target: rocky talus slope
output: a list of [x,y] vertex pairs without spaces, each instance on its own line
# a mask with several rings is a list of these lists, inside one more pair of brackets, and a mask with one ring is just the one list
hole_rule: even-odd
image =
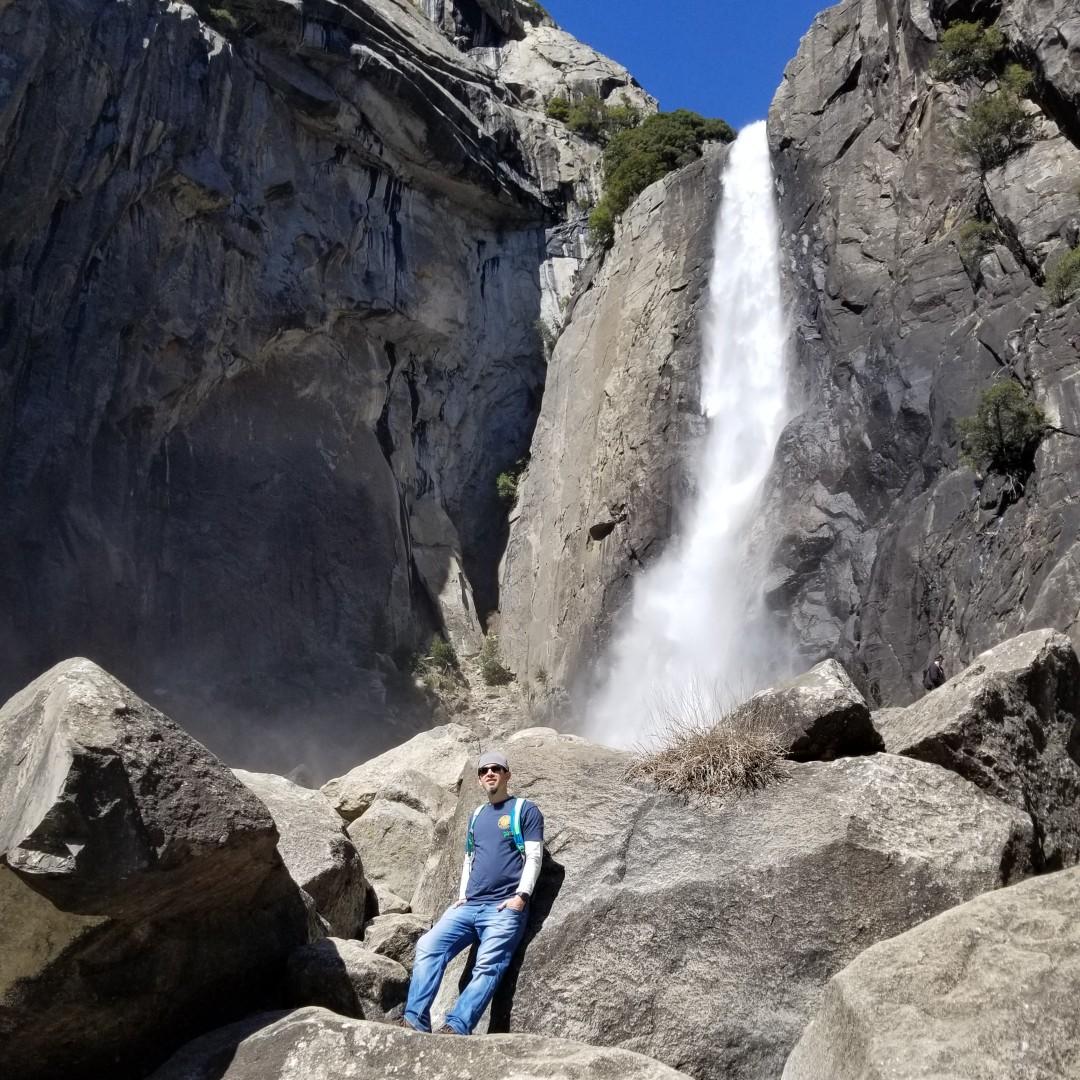
[[[1042,1080],[1070,1077],[1076,1050],[1070,990],[1076,980],[1072,898],[1076,869],[1016,884],[1052,862],[1073,865],[1080,850],[1080,823],[1054,803],[1080,787],[1080,709],[1062,683],[1080,664],[1066,636],[1038,631],[1000,644],[920,703],[874,715],[841,667],[828,663],[761,696],[788,752],[773,783],[754,792],[688,799],[626,777],[630,756],[545,727],[507,735],[512,791],[535,801],[545,814],[546,854],[520,951],[474,1038],[431,1036],[387,1026],[401,1016],[417,941],[456,893],[466,822],[481,797],[475,785],[476,735],[456,724],[425,732],[314,791],[273,776],[230,772],[181,729],[88,660],[65,661],[0,708],[0,908],[7,936],[0,954],[0,1028],[5,1066],[22,1080],[143,1080],[187,1080],[500,1075],[510,1080],[595,1080],[612,1075],[777,1080],[786,1066],[790,1077],[915,1080],[950,1058],[983,1063],[986,1080],[1015,1080],[1018,1062]],[[433,1012],[436,1024],[455,996],[465,953],[449,969]],[[897,1059],[894,1049],[911,1041],[917,1051]]]
[[[0,409],[0,694],[8,694],[68,654],[91,653],[241,765],[285,771],[304,761],[325,774],[343,745],[354,760],[370,740],[397,741],[420,721],[394,705],[406,659],[444,625],[460,648],[475,646],[480,614],[496,604],[496,568],[506,529],[494,477],[527,451],[546,371],[538,319],[555,326],[581,254],[581,207],[597,193],[599,149],[543,115],[546,96],[576,91],[655,108],[625,70],[578,43],[526,2],[222,0],[222,4],[134,0],[54,4],[10,0],[0,7],[4,52],[0,118]],[[246,734],[262,730],[257,754]]]
[[[938,646],[959,665],[1008,634],[1051,625],[1080,639],[1076,596],[1080,525],[1072,486],[1080,464],[1080,440],[1062,435],[1043,439],[1020,498],[993,475],[981,479],[959,463],[957,420],[973,412],[980,393],[998,379],[1021,380],[1057,427],[1080,431],[1080,403],[1075,390],[1080,324],[1076,303],[1053,308],[1042,285],[1049,264],[1080,239],[1080,132],[1076,117],[1080,23],[1072,0],[1005,0],[1001,3],[846,0],[817,17],[790,66],[770,110],[769,125],[779,182],[784,254],[793,309],[796,387],[804,411],[781,438],[762,533],[776,538],[768,598],[806,656],[837,655],[866,690],[889,704],[911,700],[927,658]],[[999,166],[985,170],[957,147],[956,131],[983,89],[934,79],[930,67],[945,20],[997,15],[1012,56],[1033,71],[1033,139]],[[978,216],[996,230],[986,255],[962,258],[960,227]]]

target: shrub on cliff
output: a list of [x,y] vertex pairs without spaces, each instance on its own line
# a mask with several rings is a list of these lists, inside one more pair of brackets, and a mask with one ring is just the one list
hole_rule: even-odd
[[491,686],[505,685],[511,682],[515,676],[503,664],[497,636],[489,632],[484,638],[479,655],[479,664],[481,676],[485,684]]
[[509,468],[499,473],[496,478],[496,493],[499,500],[508,506],[512,506],[516,500],[520,479],[528,465],[526,459],[522,458]]
[[998,166],[1030,138],[1034,120],[1025,112],[1019,97],[1007,87],[983,97],[974,104],[957,132],[957,143],[961,151],[977,158],[981,166],[985,170]]
[[668,173],[700,157],[703,143],[712,140],[732,141],[735,133],[724,120],[705,118],[689,110],[682,109],[667,113],[657,113],[646,118],[639,126],[618,132],[605,149],[603,161],[604,193],[589,217],[590,232],[595,243],[606,244],[612,238],[615,221],[642,190]]
[[653,782],[660,790],[678,795],[731,796],[765,787],[787,776],[785,761],[787,746],[780,734],[784,729],[783,718],[766,708],[742,709],[725,700],[723,693],[693,685],[681,694],[661,700],[652,710],[652,727],[656,733],[657,747],[640,750],[625,773],[628,780]]
[[438,694],[456,689],[463,681],[458,657],[452,644],[439,634],[432,637],[427,653],[413,657],[411,667],[413,672],[429,690]]
[[1048,268],[1045,280],[1045,288],[1051,300],[1055,305],[1060,306],[1080,292],[1080,247],[1076,247],[1056,259]]
[[566,124],[574,132],[584,138],[595,141],[605,141],[618,132],[634,126],[640,122],[640,112],[634,107],[623,102],[609,104],[596,95],[585,95],[571,100],[559,94],[549,99],[545,107],[546,116]]
[[932,73],[937,79],[957,81],[969,77],[988,77],[993,73],[994,65],[1005,47],[1005,38],[1000,30],[992,26],[988,27],[976,22],[959,21],[948,27],[942,34],[937,52],[931,66]]
[[969,267],[978,264],[984,256],[990,252],[1001,239],[1000,231],[994,223],[979,219],[970,219],[957,226],[955,237],[960,256],[965,265]]
[[962,460],[970,466],[984,472],[989,471],[1015,479],[1025,476],[1031,471],[1032,455],[1039,442],[1048,429],[1048,423],[1044,413],[1020,383],[1010,379],[997,382],[982,393],[974,415],[961,419],[958,425],[963,444]]

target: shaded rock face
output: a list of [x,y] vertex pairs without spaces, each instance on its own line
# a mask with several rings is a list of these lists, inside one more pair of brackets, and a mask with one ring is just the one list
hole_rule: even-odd
[[1062,634],[1044,629],[1019,636],[980,655],[970,667],[907,709],[884,716],[879,722],[887,751],[939,764],[960,774],[992,795],[1030,814],[1036,828],[1038,865],[1054,869],[1080,862],[1080,663],[1069,639]]
[[1034,879],[975,899],[892,939],[872,947],[830,981],[819,1010],[787,1061],[782,1080],[866,1080],[886,1076],[893,1080],[929,1079],[943,1076],[1068,1077],[1080,1072],[1080,1019],[1074,1005],[1080,990],[1080,869]]
[[416,1057],[422,1055],[424,1080],[546,1080],[674,1080],[684,1075],[636,1053],[582,1045],[551,1037],[507,1035],[482,1039],[449,1038],[402,1030],[387,1025],[347,1019],[320,1008],[304,1008],[288,1014],[268,1014],[197,1039],[152,1075],[148,1080],[335,1080],[345,1074],[360,1080],[380,1080],[406,1070],[412,1075]]
[[288,987],[292,1002],[298,1005],[325,1007],[339,1015],[375,1021],[386,1021],[392,1015],[399,1015],[408,993],[409,977],[405,968],[390,957],[376,953],[357,941],[330,937],[298,948],[288,959]]
[[[978,4],[928,4],[923,0],[846,0],[817,17],[785,74],[770,111],[769,128],[779,182],[783,254],[795,328],[796,386],[805,409],[781,437],[761,524],[761,539],[774,547],[767,597],[808,658],[836,655],[873,700],[902,705],[917,695],[927,658],[940,648],[954,669],[1008,635],[1049,624],[1076,636],[1079,517],[1070,488],[1080,462],[1079,440],[1054,435],[1041,443],[1021,498],[1008,495],[993,475],[982,482],[958,465],[957,418],[973,413],[979,395],[995,378],[1020,378],[1055,423],[1074,432],[1080,425],[1080,403],[1072,383],[1080,321],[1075,305],[1051,310],[1040,284],[1048,261],[1077,241],[1080,218],[1074,183],[1080,161],[1076,130],[1075,5],[1065,0],[1004,0],[1000,6],[1002,26],[1017,56],[1035,70],[1034,143],[985,176],[956,147],[954,131],[979,91],[933,81],[928,73],[940,27],[933,18],[970,18]],[[956,228],[978,215],[995,224],[999,237],[986,255],[961,258]]]
[[282,777],[234,770],[234,775],[261,800],[271,813],[279,834],[278,850],[291,877],[312,899],[319,915],[325,919],[333,937],[359,937],[365,920],[365,902],[368,885],[360,855],[346,833],[341,820],[322,793],[301,787]]
[[735,718],[743,717],[770,726],[780,734],[788,749],[788,756],[796,761],[829,760],[844,756],[872,753],[886,748],[874,726],[868,706],[841,665],[830,659],[819,664],[808,672],[756,694],[735,711]]
[[543,668],[553,683],[577,689],[610,635],[612,617],[629,597],[632,575],[659,555],[688,496],[686,455],[702,432],[698,370],[700,323],[712,253],[712,226],[718,207],[724,149],[713,143],[701,159],[648,188],[628,210],[610,251],[577,292],[553,353],[527,472],[520,482],[501,574],[501,642],[519,679],[530,678]]
[[[516,739],[511,749],[512,792],[533,799],[546,815],[547,863],[531,905],[524,952],[491,1007],[493,1030],[535,1031],[648,1053],[693,1075],[773,1080],[817,1005],[827,979],[869,946],[977,894],[1022,876],[1029,866],[1032,830],[1028,817],[937,766],[883,754],[823,763],[792,764],[790,780],[723,809],[684,802],[630,786],[621,777],[630,756],[586,743],[534,737]],[[441,861],[418,889],[414,907],[437,915],[455,894],[467,817],[477,800],[464,792]]]
[[204,748],[97,666],[81,658],[57,665],[0,709],[0,912],[6,941],[0,952],[0,1031],[5,1069],[22,1078],[140,1077],[172,1048],[212,1022],[281,1001],[276,996],[287,953],[307,939],[307,918],[301,894],[281,863],[273,820],[262,803]]
[[[548,235],[595,186],[599,153],[496,79],[491,63],[461,52],[412,4],[396,0],[296,5],[280,0],[238,0],[228,6],[241,33],[204,7],[149,0],[50,5],[14,0],[0,11],[0,30],[9,44],[0,132],[5,148],[0,239],[0,496],[6,511],[0,546],[0,692],[10,692],[63,655],[88,652],[148,694],[234,763],[286,772],[303,761],[322,778],[340,758],[374,753],[426,721],[411,711],[402,661],[443,625],[460,645],[476,641],[479,615],[496,605],[496,564],[506,533],[494,477],[527,450],[545,372],[536,319],[557,308],[581,249],[576,233]],[[633,87],[626,72],[609,63],[604,93]]]

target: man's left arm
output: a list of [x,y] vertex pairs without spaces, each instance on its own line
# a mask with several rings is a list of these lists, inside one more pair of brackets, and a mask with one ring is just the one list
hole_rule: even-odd
[[525,850],[524,864],[515,897],[505,902],[505,905],[519,911],[524,909],[535,888],[542,867],[544,836],[544,816],[534,804],[529,803],[522,816],[522,833]]

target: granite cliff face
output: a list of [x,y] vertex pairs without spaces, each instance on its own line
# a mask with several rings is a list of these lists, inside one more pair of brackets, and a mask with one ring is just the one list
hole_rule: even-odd
[[[1077,636],[1078,529],[1073,480],[1080,462],[1080,441],[1060,434],[1043,439],[1020,498],[992,475],[981,478],[959,464],[957,419],[973,412],[980,393],[996,379],[1017,378],[1031,391],[1053,424],[1075,432],[1080,426],[1080,403],[1074,386],[1080,318],[1074,304],[1055,309],[1041,286],[1049,261],[1077,242],[1080,220],[1076,111],[1080,25],[1073,4],[1051,0],[992,4],[848,1],[819,15],[786,73],[768,118],[780,186],[785,255],[795,328],[796,386],[804,410],[780,441],[764,526],[778,537],[767,591],[778,617],[791,624],[804,657],[837,655],[855,671],[874,698],[898,703],[912,699],[928,653],[940,647],[954,670],[989,645],[1025,629],[1053,626]],[[1034,71],[1032,143],[986,174],[956,148],[955,131],[978,90],[933,80],[929,67],[943,19],[996,16],[1015,58]],[[983,258],[962,260],[957,227],[978,215],[997,228],[997,241]]]
[[[1077,120],[1080,21],[1072,5],[1056,1],[988,3],[846,0],[818,16],[785,74],[768,116],[782,226],[783,266],[793,332],[791,364],[794,419],[781,438],[753,540],[757,550],[771,551],[764,590],[778,627],[795,643],[794,670],[831,655],[842,660],[874,701],[904,704],[918,692],[927,654],[942,648],[951,671],[1009,635],[1048,625],[1080,637],[1077,602],[1080,526],[1071,479],[1080,465],[1080,440],[1058,433],[1043,439],[1021,491],[961,465],[958,424],[996,379],[1021,382],[1058,428],[1080,431],[1080,404],[1074,386],[1080,326],[1075,304],[1053,307],[1043,286],[1048,265],[1080,239],[1080,131]],[[541,667],[571,687],[602,645],[613,616],[629,595],[629,575],[661,549],[686,498],[683,463],[694,445],[699,339],[683,313],[694,309],[709,260],[712,213],[674,211],[669,201],[660,209],[682,222],[663,242],[667,264],[699,266],[691,286],[657,306],[657,288],[628,291],[647,313],[653,340],[642,340],[635,318],[614,319],[598,332],[594,313],[616,298],[629,251],[646,249],[629,225],[605,264],[605,287],[588,306],[576,305],[555,351],[532,459],[504,563],[502,605],[519,672]],[[1011,57],[1033,71],[1031,142],[986,172],[957,146],[957,129],[985,87],[940,81],[930,71],[943,26],[960,18],[998,19]],[[996,234],[986,254],[972,257],[961,249],[962,226],[978,218]],[[675,372],[671,392],[654,393],[653,370]],[[644,216],[655,190],[630,211],[629,222]],[[678,342],[675,364],[666,364],[669,338]],[[679,174],[661,188],[694,183]]]
[[712,228],[720,198],[720,176],[725,147],[708,143],[701,159],[647,188],[629,210],[607,258],[586,268],[549,365],[545,396],[518,502],[511,516],[510,539],[502,567],[501,618],[509,656],[520,679],[544,670],[558,686],[579,688],[608,637],[612,619],[629,597],[634,574],[659,554],[689,496],[686,455],[704,429],[699,404],[700,315],[705,301],[712,253]]
[[[497,604],[496,566],[506,530],[493,479],[528,449],[546,367],[538,320],[555,323],[582,251],[579,206],[597,189],[599,150],[543,115],[544,96],[575,89],[655,106],[623,69],[576,42],[525,2],[350,1],[231,0],[220,8],[152,0],[47,4],[7,0],[0,6],[4,48],[0,103],[0,326],[0,656],[0,698],[66,654],[88,653],[164,706],[237,764],[289,769],[317,746],[325,761],[344,743],[352,756],[398,738],[392,727],[426,721],[397,706],[405,659],[443,625],[461,647],[476,643],[482,615]],[[261,732],[257,754],[245,733]]]

